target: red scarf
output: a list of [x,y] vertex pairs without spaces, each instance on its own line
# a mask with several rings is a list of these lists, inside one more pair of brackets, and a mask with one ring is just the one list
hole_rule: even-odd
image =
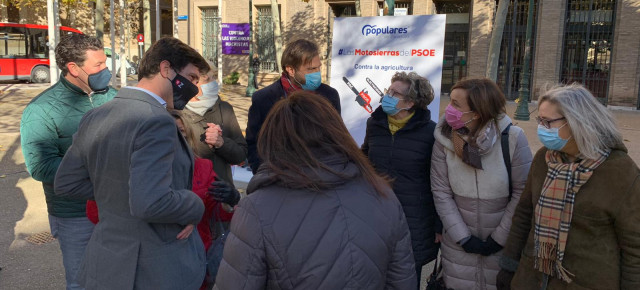
[[297,86],[292,82],[290,80],[288,77],[286,72],[283,72],[280,80],[286,95],[288,95],[298,90],[301,90],[301,87]]

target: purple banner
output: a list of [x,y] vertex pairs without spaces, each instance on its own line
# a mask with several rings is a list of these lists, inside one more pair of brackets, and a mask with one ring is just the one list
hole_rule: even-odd
[[222,54],[249,55],[249,47],[251,39],[250,34],[250,28],[249,23],[222,23]]

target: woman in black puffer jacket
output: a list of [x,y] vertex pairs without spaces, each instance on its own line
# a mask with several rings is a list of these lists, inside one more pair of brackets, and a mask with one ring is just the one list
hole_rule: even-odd
[[231,224],[231,232],[226,241],[223,260],[216,280],[218,289],[416,289],[415,271],[409,231],[401,206],[385,179],[377,175],[348,132],[338,113],[325,98],[309,91],[299,91],[276,103],[268,115],[258,138],[258,153],[264,160],[248,186],[249,196],[240,201]]
[[431,158],[434,141],[434,132],[436,124],[431,119],[431,114],[427,107],[434,98],[433,90],[428,80],[414,73],[397,72],[391,79],[391,85],[387,90],[380,106],[373,113],[367,122],[366,136],[361,149],[368,157],[378,173],[391,177],[393,190],[402,205],[410,230],[417,273],[419,282],[422,266],[436,258],[439,247],[439,239],[442,226],[435,208],[431,190],[430,176]]

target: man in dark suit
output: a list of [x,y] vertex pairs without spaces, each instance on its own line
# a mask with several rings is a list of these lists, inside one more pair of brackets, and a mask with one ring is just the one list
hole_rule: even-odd
[[191,191],[193,170],[193,156],[167,109],[182,109],[190,98],[196,95],[198,78],[210,69],[206,61],[192,48],[175,38],[163,38],[152,45],[141,60],[138,86],[122,88],[112,101],[87,113],[82,119],[72,144],[62,161],[55,179],[55,194],[64,197],[96,200],[100,219],[89,242],[78,278],[79,282],[88,289],[198,289],[203,282],[205,271],[205,254],[201,239],[193,228],[203,215],[204,207],[201,199]]
[[312,91],[328,99],[340,115],[341,110],[339,94],[335,89],[325,84],[321,84],[321,65],[318,46],[312,42],[304,39],[300,39],[287,44],[282,56],[281,64],[283,71],[281,78],[276,81],[272,84],[262,89],[255,92],[252,97],[252,104],[249,109],[246,133],[246,139],[248,146],[248,161],[253,173],[256,173],[261,162],[257,152],[257,144],[258,134],[264,121],[270,110],[276,102],[294,91],[302,89]]

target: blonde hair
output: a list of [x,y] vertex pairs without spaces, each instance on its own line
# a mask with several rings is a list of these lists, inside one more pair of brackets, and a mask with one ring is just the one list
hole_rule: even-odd
[[610,148],[613,148],[622,143],[622,136],[616,125],[615,120],[609,110],[602,104],[583,86],[576,83],[568,85],[561,85],[555,86],[543,93],[538,102],[538,108],[543,102],[548,102],[557,106],[558,111],[567,121],[571,129],[571,133],[577,144],[578,149],[581,154],[587,158],[592,159],[597,159],[601,156],[600,152]]
[[187,121],[186,117],[184,117],[180,111],[174,110],[170,110],[169,112],[176,120],[180,120],[183,124],[184,129],[185,133],[185,139],[195,155],[196,155],[198,140],[196,137],[195,133],[192,129],[190,125]]

